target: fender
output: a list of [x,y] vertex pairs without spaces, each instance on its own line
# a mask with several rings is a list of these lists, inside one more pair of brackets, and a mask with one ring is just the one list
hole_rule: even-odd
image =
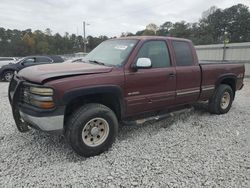
[[215,87],[216,88],[220,85],[223,80],[228,79],[233,79],[234,81],[234,85],[231,86],[233,90],[234,94],[233,99],[235,98],[235,93],[237,89],[236,86],[237,82],[236,84],[237,80],[237,76],[236,75],[232,73],[227,73],[229,74],[224,74],[219,77],[216,82]]
[[215,88],[217,88],[224,79],[233,79],[235,82],[236,85],[237,76],[236,75],[232,73],[227,73],[229,74],[224,74],[218,77],[218,78],[215,84]]
[[63,105],[67,105],[68,104],[73,100],[79,97],[82,97],[87,95],[96,94],[102,94],[109,93],[114,95],[118,97],[120,105],[121,111],[121,116],[122,118],[125,112],[125,104],[123,99],[124,99],[122,88],[116,85],[105,85],[101,86],[87,87],[74,89],[66,92],[63,97],[62,100]]

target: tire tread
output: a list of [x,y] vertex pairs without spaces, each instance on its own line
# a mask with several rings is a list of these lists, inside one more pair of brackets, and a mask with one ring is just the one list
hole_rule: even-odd
[[114,140],[112,138],[112,143],[109,145],[99,149],[101,151],[96,152],[84,153],[82,152],[81,148],[79,148],[78,144],[75,143],[76,141],[74,136],[72,132],[73,132],[75,128],[74,124],[75,126],[81,115],[84,114],[90,110],[95,109],[98,111],[107,111],[111,112],[112,118],[115,118],[115,122],[114,129],[115,127],[114,134],[114,138],[116,137],[118,130],[118,122],[116,117],[113,111],[107,107],[101,104],[97,103],[88,103],[90,104],[86,104],[79,108],[73,113],[72,114],[66,122],[66,128],[65,135],[66,139],[72,148],[74,150],[79,154],[86,157],[97,155],[108,149],[112,144]]

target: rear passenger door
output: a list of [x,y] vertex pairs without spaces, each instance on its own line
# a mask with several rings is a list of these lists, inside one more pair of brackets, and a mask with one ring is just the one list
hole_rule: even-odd
[[152,40],[144,43],[139,50],[134,60],[133,64],[135,64],[138,58],[150,58],[152,65],[152,67],[148,69],[139,69],[136,71],[129,71],[125,72],[125,96],[127,107],[127,111],[128,115],[132,114],[136,114],[157,109],[161,109],[170,105],[174,103],[175,95],[175,89],[176,83],[175,76],[175,68],[172,66],[166,41],[162,40]]
[[186,41],[183,41],[173,40],[172,43],[175,56],[176,68],[176,104],[183,104],[187,103],[194,102],[198,99],[200,92],[201,74],[199,65],[197,63],[192,50],[192,44]]

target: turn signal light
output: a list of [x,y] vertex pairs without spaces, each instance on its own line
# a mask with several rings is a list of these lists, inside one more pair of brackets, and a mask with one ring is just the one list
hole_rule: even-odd
[[30,103],[35,106],[43,109],[50,109],[55,107],[55,105],[53,101],[44,101],[30,100]]

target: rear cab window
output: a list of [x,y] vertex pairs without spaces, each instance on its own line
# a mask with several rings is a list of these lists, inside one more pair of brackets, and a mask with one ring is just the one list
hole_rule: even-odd
[[194,61],[192,51],[188,42],[182,41],[173,41],[173,46],[175,54],[176,64],[176,66],[192,66]]
[[169,53],[167,45],[165,41],[146,41],[140,49],[137,55],[136,60],[137,62],[138,58],[148,58],[150,59],[152,64],[152,68],[159,68],[170,67],[171,65]]

